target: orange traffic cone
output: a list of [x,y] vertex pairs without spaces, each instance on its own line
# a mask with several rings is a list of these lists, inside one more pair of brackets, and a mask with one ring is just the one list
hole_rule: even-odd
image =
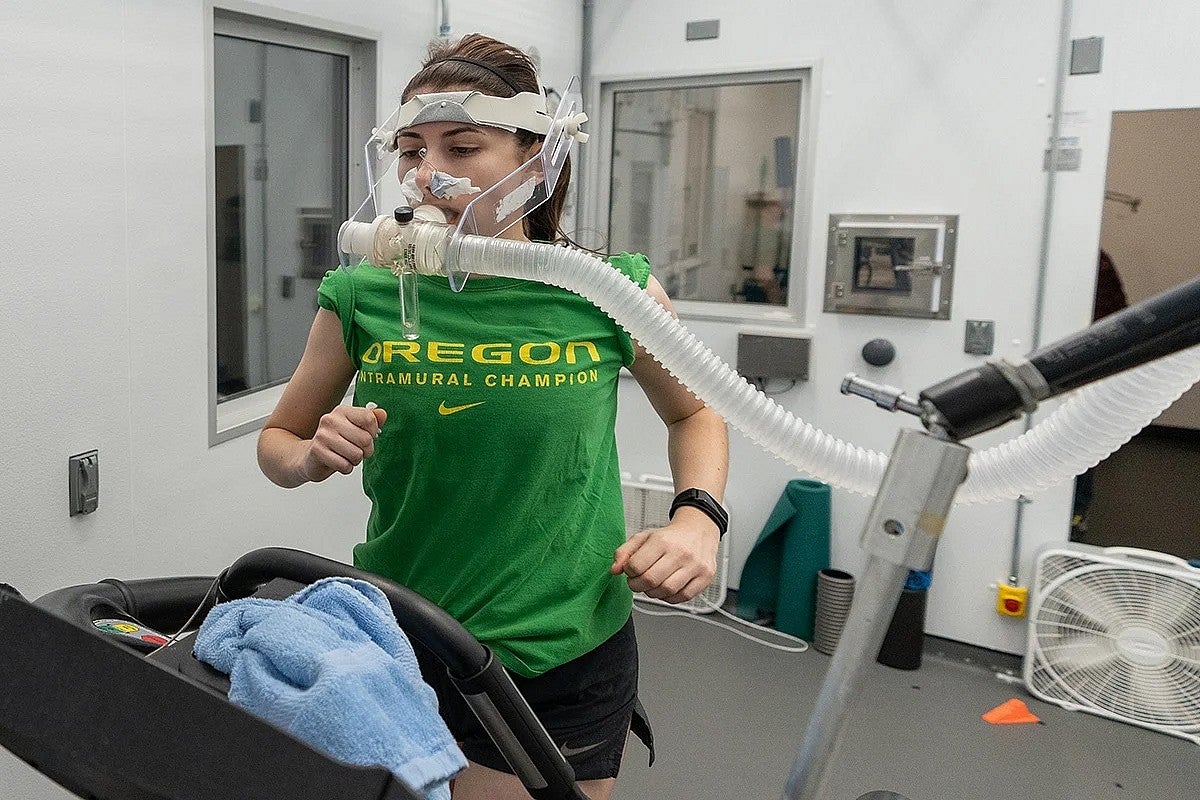
[[982,718],[990,724],[1010,724],[1037,723],[1041,720],[1030,711],[1022,700],[1014,698],[983,714]]

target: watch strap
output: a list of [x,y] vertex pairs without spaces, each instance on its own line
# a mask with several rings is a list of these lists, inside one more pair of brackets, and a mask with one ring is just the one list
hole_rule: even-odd
[[673,517],[678,508],[685,506],[696,508],[706,515],[717,525],[720,536],[724,536],[728,528],[728,513],[719,501],[706,491],[698,488],[690,488],[682,491],[673,499],[668,515],[669,519]]

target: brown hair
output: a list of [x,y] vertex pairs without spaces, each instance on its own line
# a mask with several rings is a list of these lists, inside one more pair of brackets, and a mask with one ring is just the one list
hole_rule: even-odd
[[[541,88],[535,66],[529,56],[508,44],[474,32],[455,42],[432,42],[422,67],[408,83],[402,94],[401,103],[406,101],[420,89],[423,93],[471,89],[493,96],[510,97],[522,92],[541,93]],[[568,156],[551,197],[523,220],[524,231],[529,240],[555,243],[571,241],[559,227],[571,175],[571,164]],[[544,137],[518,128],[515,134],[519,148],[526,149]]]

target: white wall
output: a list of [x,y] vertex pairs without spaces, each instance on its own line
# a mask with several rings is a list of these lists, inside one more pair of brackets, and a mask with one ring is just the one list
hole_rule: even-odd
[[[205,110],[205,6],[201,0],[37,3],[27,0],[0,4],[0,34],[6,65],[0,81],[0,132],[6,154],[1,198],[7,291],[0,293],[0,402],[5,421],[0,446],[0,579],[33,598],[53,588],[115,576],[126,578],[180,574],[213,574],[243,552],[267,544],[287,544],[345,560],[363,533],[367,510],[357,475],[289,492],[269,484],[256,467],[252,434],[212,448],[208,447],[208,281]],[[545,78],[558,87],[579,70],[578,4],[549,0],[458,0],[451,4],[454,36],[477,30],[540,51]],[[287,0],[270,6],[379,32],[379,109],[394,101],[437,31],[436,2],[346,2],[342,0]],[[91,516],[67,517],[67,457],[93,447],[101,452],[100,506]],[[36,800],[66,796],[6,753],[0,753],[0,795]]]
[[[762,0],[736,7],[713,0],[631,0],[597,5],[594,71],[597,81],[813,65],[813,115],[806,131],[814,148],[811,197],[797,196],[798,213],[811,220],[806,251],[798,229],[796,259],[809,267],[804,321],[814,330],[811,380],[777,399],[795,414],[842,438],[878,450],[889,450],[898,426],[914,424],[838,394],[839,381],[848,371],[914,391],[978,361],[962,352],[965,319],[995,319],[997,354],[1020,354],[1030,347],[1044,184],[1041,162],[1049,130],[1061,5],[1041,0],[974,2],[829,3]],[[1200,106],[1198,66],[1184,54],[1197,45],[1198,6],[1182,0],[1154,4],[1153,10],[1114,1],[1078,3],[1071,37],[1105,36],[1103,73],[1067,79],[1066,110],[1077,111],[1061,134],[1081,137],[1084,152],[1081,172],[1059,174],[1042,343],[1046,343],[1089,322],[1098,243],[1109,112],[1115,108]],[[952,320],[942,322],[822,313],[826,222],[830,212],[958,213],[960,221]],[[996,615],[994,583],[1008,576],[1015,510],[1013,502],[956,508],[939,550],[927,629],[938,635],[1014,653],[1024,650],[1024,623]],[[734,433],[729,498],[736,518],[731,573],[733,585],[767,515],[793,472]],[[665,441],[651,411],[632,382],[623,384],[620,429],[624,470],[665,474],[665,454],[647,443]],[[1025,517],[1021,578],[1029,582],[1033,555],[1041,544],[1066,540],[1071,490],[1069,483],[1036,496]],[[834,491],[833,561],[853,572],[863,560],[857,542],[868,500]],[[738,324],[691,320],[687,325],[720,355],[733,362]],[[878,336],[894,341],[899,355],[888,368],[871,368],[858,355],[863,343]],[[685,22],[719,17],[720,39],[686,42]],[[1020,431],[1016,424],[971,441],[980,448],[1005,440]]]

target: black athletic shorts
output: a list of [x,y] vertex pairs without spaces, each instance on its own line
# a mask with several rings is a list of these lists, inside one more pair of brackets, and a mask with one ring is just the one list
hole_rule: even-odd
[[[632,617],[617,633],[587,654],[531,679],[511,673],[515,684],[572,767],[578,781],[617,777],[628,732],[632,730],[647,746],[653,764],[653,739],[645,713],[637,698],[638,658]],[[513,772],[448,676],[444,667],[422,645],[412,642],[424,677],[437,693],[440,714],[470,761],[508,774]]]

